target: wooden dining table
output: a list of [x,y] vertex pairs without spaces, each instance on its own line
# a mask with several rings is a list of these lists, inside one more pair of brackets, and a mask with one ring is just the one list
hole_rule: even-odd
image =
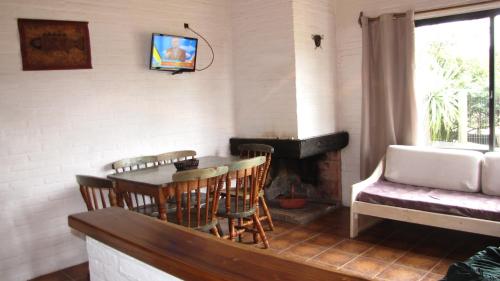
[[[167,199],[175,196],[175,186],[172,177],[177,171],[173,163],[164,165],[155,166],[114,174],[108,175],[109,179],[113,180],[118,194],[117,203],[119,207],[124,207],[124,200],[120,196],[121,191],[135,192],[153,197],[158,205],[159,219],[167,221],[167,212],[166,207]],[[204,157],[198,157],[199,161],[198,169],[215,167],[228,165],[241,159],[236,156],[223,157],[215,156],[206,156]]]

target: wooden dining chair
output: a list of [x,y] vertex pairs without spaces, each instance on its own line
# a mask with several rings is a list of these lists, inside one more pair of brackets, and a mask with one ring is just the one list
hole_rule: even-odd
[[149,167],[157,165],[158,161],[156,156],[139,156],[141,157],[136,157],[123,159],[112,163],[112,167],[115,171],[115,173],[120,173]]
[[167,212],[175,212],[175,206],[170,206],[167,202],[161,190],[157,188],[146,188],[143,186],[137,186],[136,184],[127,182],[121,182],[114,185],[115,191],[116,191],[117,205],[128,209],[129,210],[153,217],[156,217],[162,220],[167,220]]
[[250,158],[260,156],[264,156],[266,159],[264,175],[263,184],[263,188],[259,194],[259,204],[262,208],[263,212],[259,217],[260,222],[267,221],[270,231],[274,230],[274,225],[272,219],[265,197],[264,189],[265,189],[267,183],[272,157],[273,152],[274,154],[274,148],[271,146],[263,144],[242,144],[237,147],[240,153],[240,158]]
[[[197,169],[177,172],[172,176],[175,186],[176,208],[176,212],[168,214],[168,221],[191,228],[205,232],[209,232],[218,237],[220,237],[219,225],[217,215],[220,197],[220,193],[224,185],[228,170],[228,166],[222,166],[215,168],[211,168]],[[190,201],[195,200],[195,202]]]
[[265,232],[259,219],[259,195],[262,189],[264,177],[266,159],[263,155],[255,158],[246,159],[235,162],[229,165],[228,175],[226,178],[226,186],[225,190],[227,195],[230,191],[234,191],[231,196],[225,196],[225,211],[223,215],[228,218],[229,234],[229,239],[234,240],[238,237],[241,239],[242,232],[252,232],[255,244],[258,242],[257,236],[260,236],[261,240],[266,248],[270,247]]
[[[182,150],[180,151],[175,151],[163,153],[159,155],[157,155],[157,160],[159,165],[162,165],[171,164],[175,162],[190,159],[194,159],[196,155],[196,151],[192,150]],[[173,197],[168,199],[168,203],[175,204],[177,198]]]
[[80,187],[80,191],[84,201],[89,212],[90,211],[105,208],[113,206],[117,206],[116,195],[113,188],[113,182],[105,178],[96,177],[92,176],[78,175],[77,174],[76,179]]
[[168,164],[183,160],[191,159],[195,158],[196,154],[196,151],[192,150],[182,150],[180,151],[175,151],[163,153],[159,155],[157,155],[157,160],[160,166],[161,165]]

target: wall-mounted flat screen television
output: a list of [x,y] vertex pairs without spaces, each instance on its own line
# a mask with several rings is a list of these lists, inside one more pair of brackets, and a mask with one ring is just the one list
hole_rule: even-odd
[[177,71],[195,71],[198,40],[199,39],[172,35],[153,33],[152,36],[151,57],[150,62],[150,69],[154,70]]

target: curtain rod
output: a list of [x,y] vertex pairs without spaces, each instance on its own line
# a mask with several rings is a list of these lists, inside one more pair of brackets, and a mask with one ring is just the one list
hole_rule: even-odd
[[[500,0],[487,0],[480,2],[472,3],[449,6],[437,8],[432,9],[415,11],[415,14],[419,14],[436,12],[449,10],[454,9],[464,8],[474,6],[497,2]],[[358,22],[361,28],[362,24],[362,23],[361,19],[363,15],[363,12],[361,11],[358,18]],[[406,13],[395,13],[394,16],[396,18],[402,17],[406,15]],[[375,17],[371,18],[368,18],[369,21],[374,21],[379,19],[379,17]]]

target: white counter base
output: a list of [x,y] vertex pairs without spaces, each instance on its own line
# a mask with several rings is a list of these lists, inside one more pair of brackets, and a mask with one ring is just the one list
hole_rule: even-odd
[[90,277],[91,281],[139,281],[143,280],[152,281],[176,281],[180,279],[149,265],[142,262],[126,254],[121,252],[87,236],[86,241],[89,263]]

